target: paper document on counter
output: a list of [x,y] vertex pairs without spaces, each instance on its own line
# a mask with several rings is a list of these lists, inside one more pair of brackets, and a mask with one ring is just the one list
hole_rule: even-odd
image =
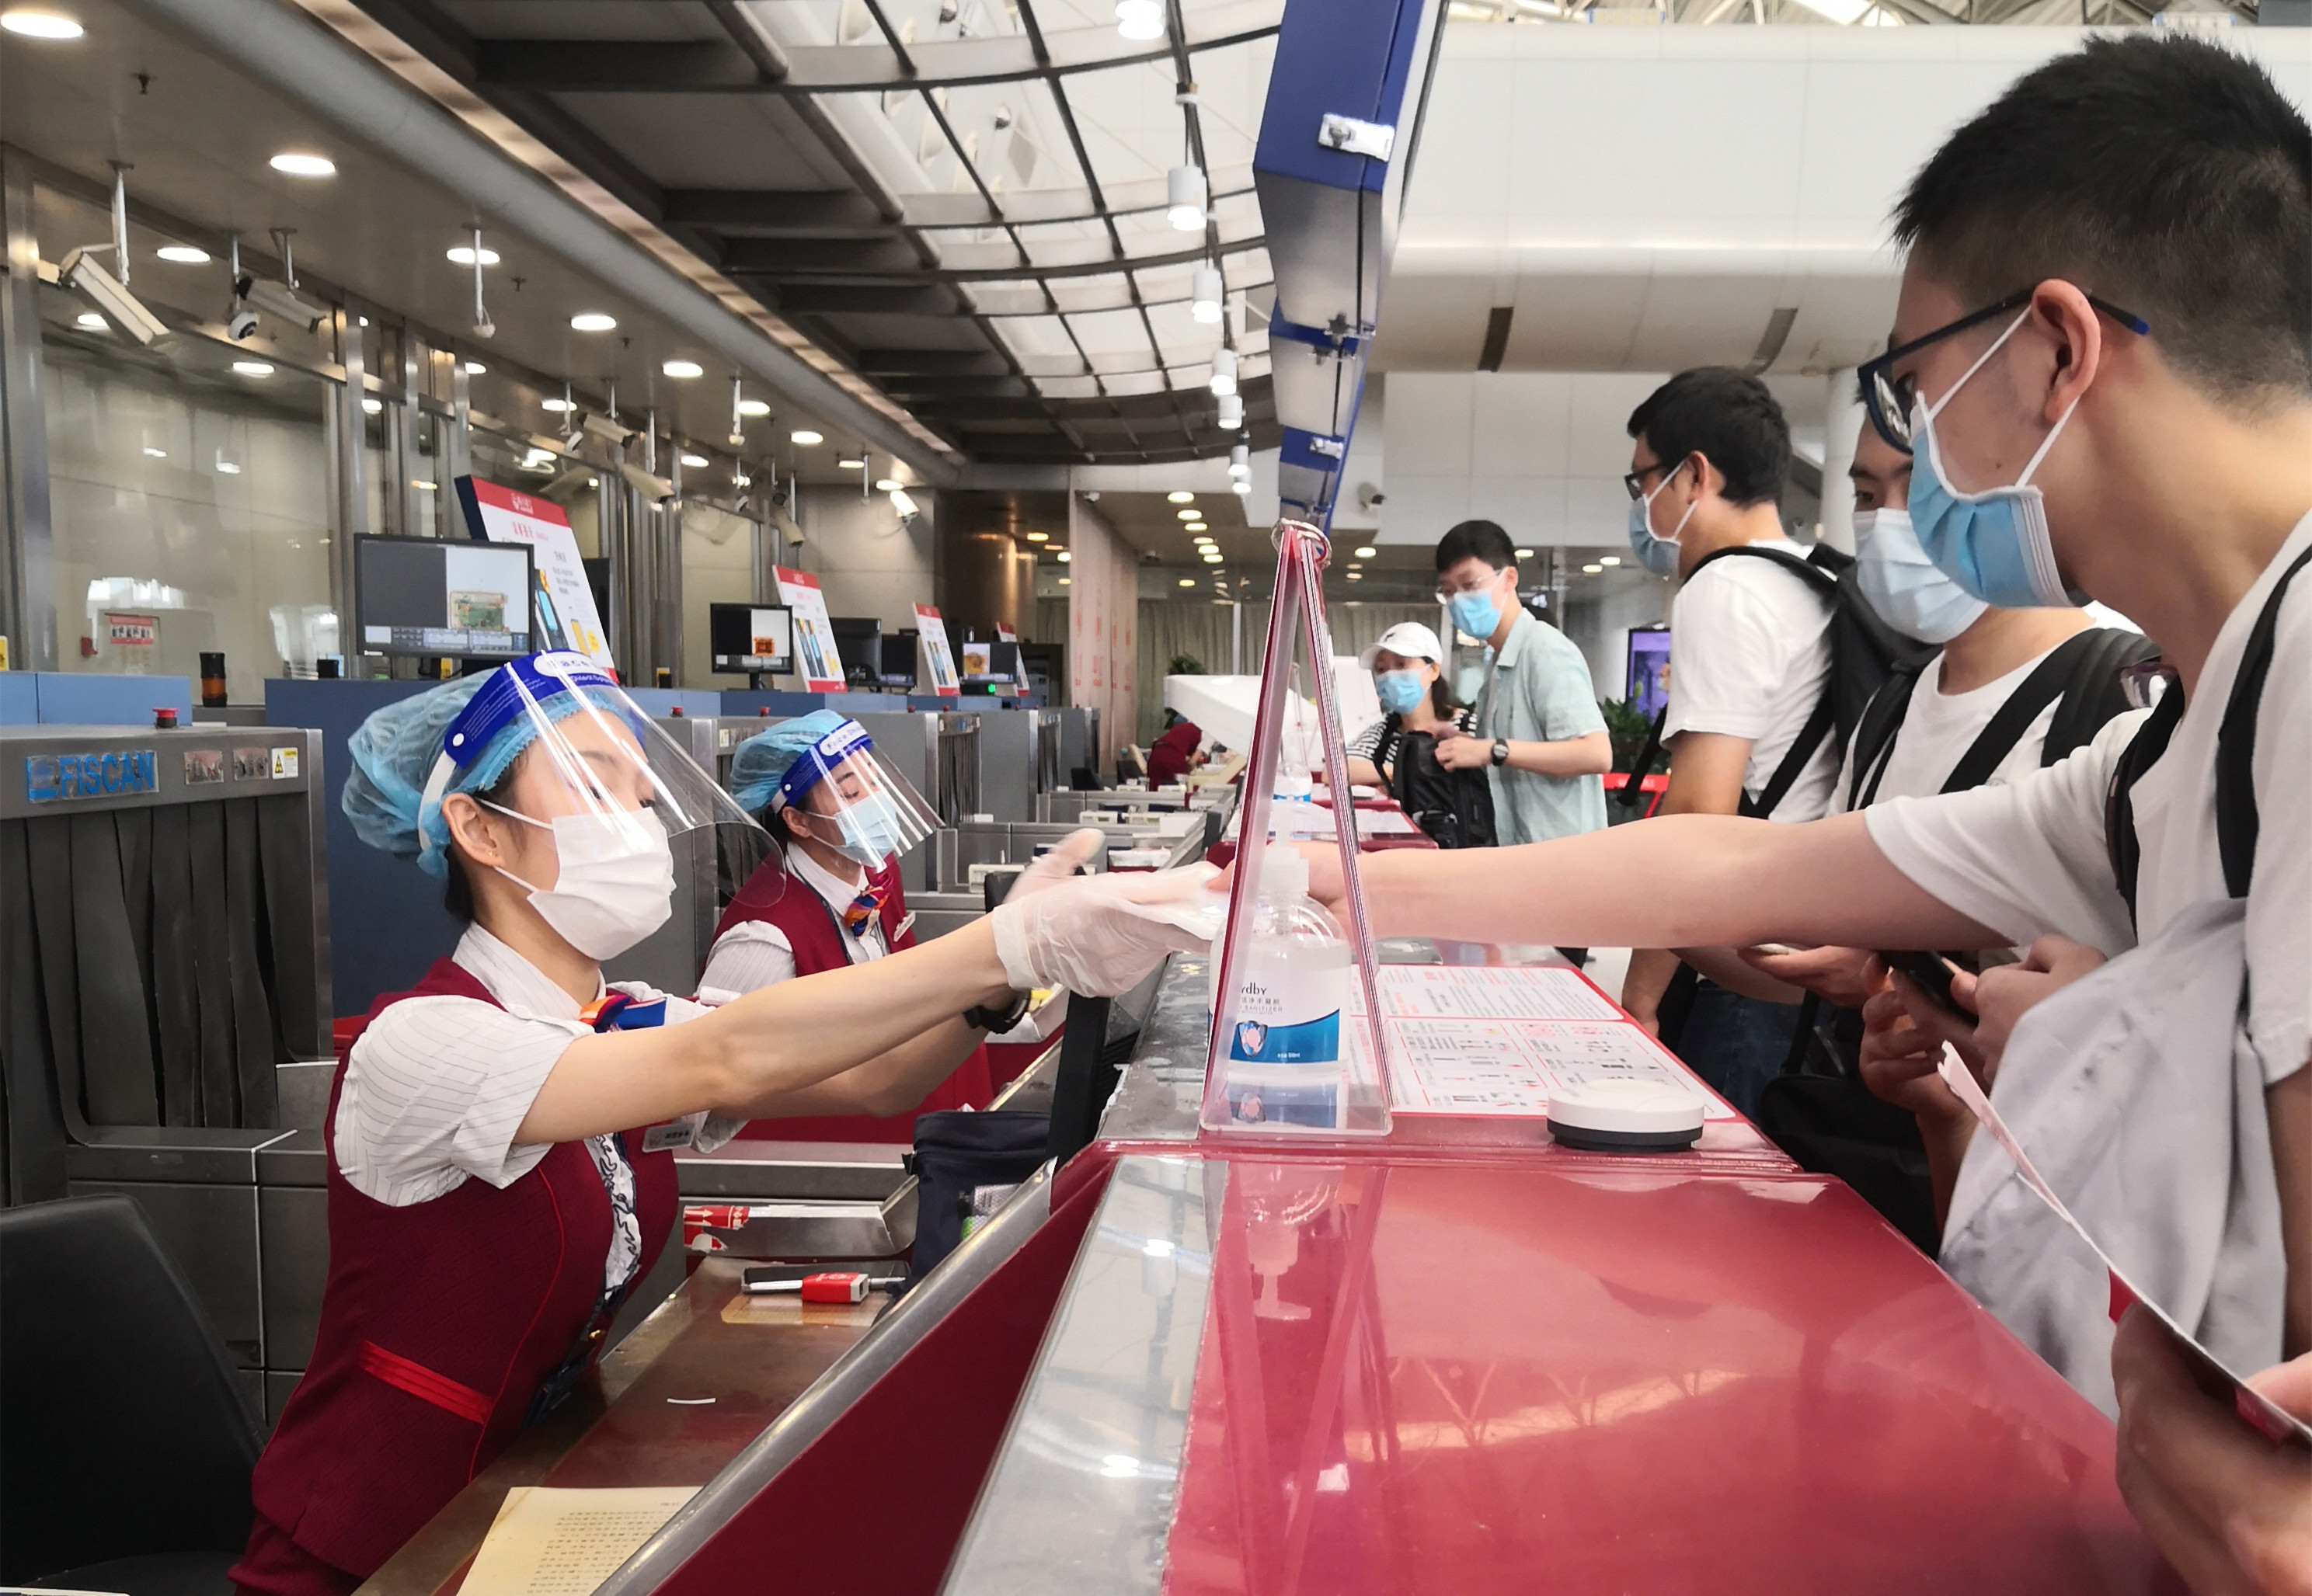
[[696,1487],[581,1489],[517,1487],[511,1488],[463,1583],[460,1596],[589,1596],[696,1494]]
[[1421,965],[1384,965],[1378,973],[1385,1016],[1406,1018],[1541,1019],[1620,1021],[1621,1011],[1571,968]]
[[1385,1023],[1392,1051],[1392,1108],[1400,1112],[1543,1117],[1553,1091],[1608,1078],[1657,1080],[1703,1099],[1705,1119],[1736,1119],[1733,1108],[1708,1093],[1635,1024],[1624,1019],[1597,1021],[1390,1018]]

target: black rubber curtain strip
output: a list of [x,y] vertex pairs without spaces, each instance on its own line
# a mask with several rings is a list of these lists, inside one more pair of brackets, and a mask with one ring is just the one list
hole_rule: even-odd
[[66,1196],[65,1122],[51,1053],[34,918],[32,871],[28,855],[28,820],[0,821],[0,1078],[4,1078],[6,1101],[6,1197],[12,1205]]
[[77,963],[81,1053],[87,1112],[92,1124],[153,1127],[160,1123],[159,1098],[146,1021],[140,964],[134,946],[122,876],[118,835],[112,814],[101,811],[70,815],[73,942]]
[[236,1124],[239,1101],[232,1021],[232,987],[226,934],[227,904],[223,804],[212,802],[186,805],[190,847],[193,936],[198,1014],[201,1124],[225,1128]]
[[87,1109],[83,1095],[78,992],[74,940],[69,816],[45,816],[22,822],[27,829],[28,876],[31,881],[38,964],[61,1112],[69,1132],[78,1138],[85,1132]]
[[278,1020],[277,1060],[328,1057],[329,1043],[318,1007],[318,953],[311,929],[318,922],[313,905],[314,868],[310,842],[301,824],[307,803],[302,795],[284,795],[256,799],[267,920],[269,981],[273,1007]]
[[152,810],[152,994],[162,1084],[163,1123],[186,1128],[202,1124],[199,999],[188,806],[171,805]]
[[279,1055],[273,1015],[263,980],[259,950],[260,886],[255,799],[233,799],[225,801],[226,922],[236,1063],[240,1087],[240,1113],[234,1124],[250,1128],[272,1127],[276,1121],[277,1076],[275,1067]]

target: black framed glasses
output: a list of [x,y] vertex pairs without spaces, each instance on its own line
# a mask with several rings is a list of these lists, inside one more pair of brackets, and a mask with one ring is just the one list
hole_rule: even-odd
[[1686,462],[1682,459],[1673,462],[1658,462],[1625,474],[1623,479],[1630,498],[1633,501],[1641,500],[1646,495],[1645,478],[1658,473],[1662,474],[1665,480]]
[[[1895,373],[1894,366],[1927,347],[2029,303],[2036,287],[2026,287],[1991,305],[1973,312],[1870,360],[1858,369],[1858,379],[1866,410],[1872,426],[1887,444],[1906,455],[1912,453],[1911,414],[1916,396],[1914,378]],[[2092,294],[2088,295],[2089,306],[2140,336],[2150,333],[2149,322]]]

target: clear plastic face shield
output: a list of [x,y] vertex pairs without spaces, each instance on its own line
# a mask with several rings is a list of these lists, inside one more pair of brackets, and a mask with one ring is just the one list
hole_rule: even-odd
[[446,731],[421,807],[421,816],[439,810],[455,789],[494,813],[543,834],[518,850],[521,870],[494,867],[530,892],[532,906],[576,948],[597,959],[610,958],[651,934],[670,914],[673,878],[671,842],[730,825],[760,835],[760,827],[589,656],[562,652],[531,656],[501,667],[479,689]]
[[871,871],[926,840],[941,823],[907,779],[879,759],[867,731],[848,719],[805,750],[782,778],[770,805],[784,839],[799,832]]

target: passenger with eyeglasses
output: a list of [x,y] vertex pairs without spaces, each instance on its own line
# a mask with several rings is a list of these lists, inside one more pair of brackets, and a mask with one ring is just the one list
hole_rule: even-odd
[[[1362,860],[1362,899],[1376,934],[1646,946],[1799,944],[1910,950],[2028,946],[2023,963],[1951,980],[1952,1015],[1905,976],[1895,980],[1922,1054],[1966,1040],[1993,1075],[1991,1101],[2082,1223],[2176,1321],[2282,1410],[2312,1420],[2312,126],[2257,63],[2197,38],[2100,36],[2030,72],[1947,141],[1908,187],[1894,220],[1906,258],[1889,351],[1863,372],[1871,426],[1913,460],[1907,508],[1926,555],[1976,599],[2013,607],[2101,600],[2141,624],[2175,673],[2147,720],[2118,719],[2074,755],[2004,784],[1893,800],[1800,825],[1692,813],[1485,855],[1392,851]],[[2117,1422],[2117,1480],[2141,1524],[2188,1583],[2200,1592],[2312,1592],[2312,1448],[2246,1422],[2245,1404],[2138,1303],[2113,1321],[2108,1274],[2020,1181],[1992,1138],[1975,1135],[1963,1156],[1940,1250],[1942,1267]],[[1311,893],[1339,897],[1337,861],[1312,850]]]

